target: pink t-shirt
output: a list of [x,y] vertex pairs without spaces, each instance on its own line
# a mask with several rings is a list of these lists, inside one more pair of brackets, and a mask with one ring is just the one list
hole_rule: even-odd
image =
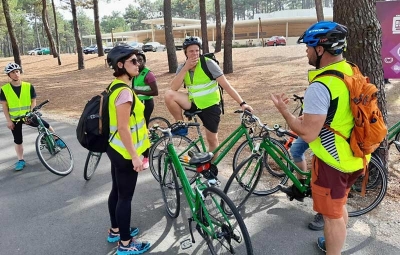
[[126,89],[122,89],[117,97],[116,101],[115,102],[115,106],[118,106],[125,103],[130,102],[132,103],[133,101],[133,95],[130,89],[124,88]]

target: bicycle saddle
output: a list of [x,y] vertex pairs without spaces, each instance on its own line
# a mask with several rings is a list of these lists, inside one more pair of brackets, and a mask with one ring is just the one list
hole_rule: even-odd
[[195,116],[196,115],[197,115],[203,111],[199,110],[196,111],[192,112],[191,112],[187,110],[186,111],[185,109],[184,114],[187,118],[191,118]]
[[211,161],[214,155],[212,152],[198,152],[194,153],[189,162],[189,164],[193,165],[197,165],[205,163]]

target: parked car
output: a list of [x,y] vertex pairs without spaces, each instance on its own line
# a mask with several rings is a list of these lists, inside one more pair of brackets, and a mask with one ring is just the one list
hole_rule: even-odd
[[265,44],[265,46],[275,46],[280,45],[285,46],[286,44],[286,38],[283,36],[271,36],[273,37],[269,38]]
[[39,55],[50,55],[50,49],[48,48],[42,48],[36,53]]
[[98,53],[97,45],[91,45],[91,46],[84,48],[83,51],[84,54],[94,54]]
[[114,48],[110,46],[105,46],[103,49],[105,54],[109,53],[111,50],[112,49]]
[[49,55],[50,53],[50,52],[49,48],[36,48],[27,52],[28,55]]
[[134,42],[130,42],[127,44],[137,50],[142,50],[143,44],[144,43]]
[[164,51],[166,48],[166,46],[161,44],[158,42],[148,42],[142,46],[142,50],[145,52],[150,51],[156,52],[157,51]]

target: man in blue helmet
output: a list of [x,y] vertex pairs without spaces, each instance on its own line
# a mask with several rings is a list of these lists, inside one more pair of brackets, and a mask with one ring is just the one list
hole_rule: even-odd
[[[165,94],[165,102],[168,109],[176,121],[183,121],[182,109],[193,112],[199,110],[203,111],[198,114],[206,130],[206,138],[208,145],[208,150],[212,151],[219,146],[218,135],[218,128],[220,120],[221,111],[220,106],[221,96],[218,88],[218,84],[232,97],[243,110],[253,111],[252,107],[245,102],[239,94],[230,84],[216,62],[208,58],[205,58],[207,67],[212,75],[213,79],[210,79],[201,66],[200,56],[201,46],[201,40],[197,37],[187,37],[183,44],[183,48],[186,58],[186,62],[178,67],[175,78],[171,81],[171,88]],[[184,84],[188,89],[188,93],[178,91]],[[186,129],[184,132],[176,133],[184,135],[188,134]]]
[[298,39],[298,43],[305,43],[307,47],[306,51],[309,64],[317,68],[309,71],[308,77],[310,84],[305,93],[304,102],[304,109],[302,118],[295,116],[288,110],[287,105],[289,98],[283,94],[270,96],[276,107],[283,116],[292,130],[298,134],[308,144],[314,155],[312,162],[312,189],[313,209],[322,214],[325,222],[324,231],[324,237],[318,238],[317,243],[319,248],[331,255],[339,255],[345,242],[348,217],[346,206],[348,193],[352,185],[363,172],[363,163],[361,158],[354,157],[349,143],[342,137],[331,131],[332,129],[348,138],[355,123],[350,109],[349,98],[349,92],[343,80],[333,75],[319,75],[327,71],[337,71],[351,76],[353,72],[350,64],[343,58],[342,54],[346,47],[347,28],[335,22],[323,21],[314,24]]

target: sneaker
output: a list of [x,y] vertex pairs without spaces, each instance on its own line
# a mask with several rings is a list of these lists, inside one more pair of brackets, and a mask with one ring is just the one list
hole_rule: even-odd
[[293,185],[289,186],[288,187],[283,185],[279,184],[279,190],[280,190],[286,194],[289,198],[291,202],[294,198],[295,199],[300,202],[303,202],[304,200],[304,195],[301,194],[300,191],[298,191],[297,187]]
[[172,135],[176,135],[187,136],[188,134],[188,128],[184,126],[179,126],[175,128],[171,131]]
[[322,251],[326,252],[325,238],[323,237],[319,237],[317,240],[317,245]]
[[149,158],[145,157],[144,156],[142,163],[144,169],[150,168],[149,167]]
[[[111,229],[108,230],[108,235],[107,240],[108,242],[113,243],[119,241],[120,241],[120,234],[119,232],[115,232]],[[131,226],[130,231],[131,238],[139,234],[139,229],[137,228],[132,228]]]
[[137,254],[141,254],[149,250],[151,246],[149,242],[140,242],[133,239],[132,239],[128,245],[126,246],[124,246],[120,241],[117,248],[117,255],[126,255]]
[[56,145],[62,149],[66,147],[65,143],[61,140],[59,139],[56,140]]
[[22,170],[25,166],[26,164],[24,160],[18,160],[20,161],[16,162],[15,166],[15,170],[18,171]]
[[318,213],[314,216],[314,220],[308,224],[308,228],[312,230],[318,231],[323,230],[324,226],[324,222],[323,215],[319,213]]

